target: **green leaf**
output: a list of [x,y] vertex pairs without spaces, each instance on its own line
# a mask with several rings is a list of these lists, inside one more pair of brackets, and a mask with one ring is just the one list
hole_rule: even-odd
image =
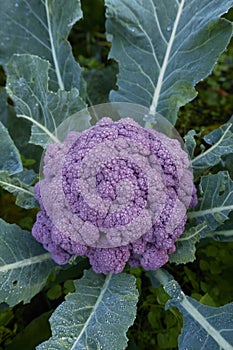
[[195,136],[199,136],[198,135],[195,130],[189,130],[187,134],[184,137],[185,142],[185,146],[190,158],[192,159],[194,155],[194,152],[196,147],[196,143]]
[[192,159],[191,163],[195,172],[200,171],[212,167],[217,164],[221,161],[221,157],[228,154],[233,153],[233,117],[230,122],[223,125],[209,134],[204,137],[204,141],[211,146],[206,150],[200,154],[196,157]]
[[195,244],[199,241],[200,237],[204,233],[206,228],[207,228],[207,225],[204,221],[204,223],[191,227],[188,229],[186,229],[176,242],[176,250],[173,254],[169,255],[169,262],[178,264],[192,262],[195,260],[195,255],[196,249]]
[[13,306],[22,301],[29,302],[32,297],[42,289],[45,284],[46,280],[55,264],[50,258],[50,254],[45,251],[39,243],[35,241],[35,240],[28,231],[23,230],[18,226],[14,224],[8,224],[0,218],[0,286],[0,303],[5,301],[9,306]]
[[163,1],[157,0],[144,1],[132,0],[106,0],[107,12],[106,10],[108,39],[112,42],[110,57],[115,59],[119,64],[118,86],[120,90],[111,92],[110,97],[111,102],[131,102],[141,104],[148,107],[150,115],[154,115],[158,112],[167,118],[174,124],[177,118],[177,110],[195,97],[197,93],[194,86],[211,72],[220,53],[224,51],[232,35],[232,24],[224,19],[219,19],[232,5],[232,0],[221,1],[217,0],[201,0],[167,0]]
[[150,278],[153,285],[157,285],[157,280],[164,286],[165,291],[173,298],[167,302],[166,307],[176,306],[183,315],[183,325],[182,332],[178,339],[179,349],[200,350],[208,349],[215,350],[233,350],[233,325],[232,321],[233,309],[233,303],[228,304],[218,308],[214,307],[206,306],[185,295],[182,291],[179,285],[172,277],[172,276],[162,269],[157,270],[149,273]]
[[110,274],[106,276],[94,273],[92,270],[87,270],[82,279],[75,281],[76,291],[77,292],[67,295],[66,300],[56,310],[50,319],[53,336],[47,341],[38,346],[36,350],[51,349],[62,350],[75,349],[80,350],[91,349],[114,350],[122,350],[126,348],[127,342],[126,331],[133,322],[136,315],[136,305],[138,298],[138,293],[135,285],[136,280],[133,276],[122,273],[115,275]]
[[34,196],[34,191],[32,186],[28,185],[22,181],[21,180],[20,178],[16,177],[12,177],[6,172],[0,172],[0,186],[7,191],[17,196],[16,199],[16,204],[21,207],[27,209],[33,208],[37,208],[38,204]]
[[5,171],[9,172],[10,175],[21,172],[23,169],[21,160],[19,152],[10,136],[8,131],[2,123],[0,121],[0,149],[4,150],[0,152],[0,171]]
[[[14,55],[7,66],[7,73],[8,77],[7,84],[7,90],[15,105],[17,116],[27,119],[33,123],[32,128],[30,142],[45,148],[49,140],[55,142],[59,141],[56,136],[56,127],[62,122],[70,116],[85,107],[83,100],[79,96],[79,91],[75,88],[68,92],[59,90],[57,93],[48,91],[48,74],[50,66],[48,62],[36,56],[27,55]],[[86,123],[89,127],[89,120],[87,119]]]
[[202,197],[198,206],[195,211],[188,213],[188,216],[190,219],[195,218],[199,220],[204,221],[207,223],[209,230],[213,231],[219,226],[224,223],[224,221],[228,219],[228,216],[233,209],[233,182],[227,172],[222,171],[214,175],[209,175],[201,177],[200,187],[200,191]]
[[[3,88],[0,94],[0,120],[8,130],[9,133],[21,155],[23,159],[25,158],[32,158],[36,160],[37,164],[41,163],[40,162],[42,152],[42,148],[38,146],[29,143],[31,132],[31,124],[27,119],[17,118],[15,111],[13,106],[8,103],[9,101],[5,88]],[[36,168],[36,164],[34,167]]]
[[0,0],[0,20],[1,24],[0,31],[0,64],[5,65],[14,53],[27,53],[39,56],[49,61],[51,65],[49,85],[52,90],[57,92],[58,88],[69,90],[73,87],[80,89],[80,79],[81,69],[73,57],[71,47],[67,40],[68,36],[73,24],[81,18],[82,14],[80,0],[39,0],[30,0],[18,1],[12,0],[6,1]]
[[229,220],[226,220],[223,225],[219,226],[216,231],[212,232],[209,232],[206,236],[214,239],[218,241],[225,242],[233,242],[233,212],[231,212],[231,213],[229,216]]

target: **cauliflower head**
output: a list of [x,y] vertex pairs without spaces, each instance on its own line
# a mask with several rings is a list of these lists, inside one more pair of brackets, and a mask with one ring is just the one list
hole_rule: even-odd
[[193,178],[187,153],[182,148],[180,142],[152,129],[145,129],[131,119],[127,118],[114,122],[109,118],[103,118],[94,126],[82,132],[69,132],[64,142],[50,144],[47,148],[44,156],[43,177],[35,186],[35,194],[41,209],[32,230],[33,236],[50,252],[53,259],[59,264],[66,264],[73,255],[87,256],[95,272],[100,273],[120,273],[124,268],[127,262],[132,266],[141,266],[147,270],[156,270],[168,261],[168,254],[175,251],[175,242],[184,230],[187,208],[195,206],[197,201]]

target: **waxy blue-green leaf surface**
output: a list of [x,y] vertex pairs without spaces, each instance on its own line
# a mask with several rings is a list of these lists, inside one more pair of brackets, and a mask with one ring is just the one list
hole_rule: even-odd
[[81,4],[79,0],[7,0],[0,0],[0,64],[6,64],[14,53],[24,54],[33,54],[41,57],[49,61],[51,65],[49,87],[56,92],[58,88],[62,89],[70,90],[75,87],[80,89],[80,79],[81,69],[73,57],[71,47],[67,40],[70,31],[74,23],[82,18]]
[[10,136],[8,131],[2,123],[0,121],[0,172],[3,171],[7,171],[10,175],[21,172],[23,169],[21,160],[19,152]]
[[[31,133],[30,142],[45,148],[49,140],[55,142],[59,141],[56,136],[56,127],[62,122],[70,116],[85,107],[83,100],[79,96],[79,91],[75,88],[68,92],[59,90],[55,92],[48,91],[48,74],[50,67],[49,62],[35,56],[24,54],[26,55],[14,55],[7,66],[7,90],[15,105],[17,116],[24,118],[33,123]],[[89,121],[87,118],[86,124],[82,122],[82,127],[89,126]]]
[[233,209],[233,182],[228,173],[223,171],[213,175],[206,175],[201,178],[200,186],[200,190],[201,198],[198,206],[195,211],[190,212],[188,215],[189,218],[194,218],[199,221],[206,222],[210,231],[214,231],[217,227],[221,225],[227,220],[230,213]]
[[233,210],[229,216],[229,219],[226,220],[223,225],[219,226],[214,232],[210,232],[205,236],[215,239],[216,241],[223,242],[233,242]]
[[148,272],[152,283],[156,288],[159,283],[162,284],[166,292],[173,298],[167,302],[166,307],[167,308],[174,306],[178,308],[182,314],[184,322],[181,334],[178,339],[178,345],[180,350],[188,349],[189,350],[233,350],[233,303],[228,304],[217,308],[204,305],[189,297],[184,294],[179,285],[168,272],[162,269],[156,271]]
[[[233,117],[229,122],[223,125],[219,128],[204,136],[204,140],[210,147],[192,159],[191,163],[193,168],[194,172],[199,172],[210,167],[212,167],[220,162],[222,157],[225,155],[233,153]],[[186,137],[186,144],[190,145],[189,146],[189,150],[191,147],[191,141],[194,147],[195,139],[190,137],[195,135],[190,131]]]
[[126,348],[127,342],[126,331],[133,322],[136,316],[136,305],[138,298],[138,292],[135,285],[135,277],[123,273],[114,275],[110,274],[106,276],[100,274],[96,274],[91,270],[87,270],[82,279],[75,281],[76,292],[68,295],[65,302],[60,305],[53,314],[50,319],[52,331],[52,337],[47,341],[38,346],[36,350],[46,350],[50,349],[63,350],[82,350],[91,349],[114,350],[122,350]]
[[219,54],[225,50],[232,34],[232,23],[218,18],[232,6],[232,0],[221,1],[217,0],[150,0],[146,1],[140,0],[106,0],[107,31],[109,40],[113,43],[109,56],[119,62],[119,72],[117,84],[119,89],[110,93],[111,102],[132,102],[147,106],[150,114],[154,115],[158,112],[167,118],[174,124],[176,120],[179,107],[184,105],[195,97],[197,93],[194,86],[211,72]]
[[176,251],[173,253],[169,255],[169,262],[178,264],[192,262],[195,260],[196,244],[204,233],[206,229],[209,226],[204,222],[200,224],[186,229],[175,243],[176,247]]
[[26,303],[30,301],[32,297],[36,294],[43,288],[50,273],[55,264],[51,259],[49,253],[45,251],[42,247],[32,236],[28,231],[23,230],[18,226],[14,224],[9,224],[0,218],[0,303],[4,302],[11,306],[13,306],[22,301]]
[[26,209],[34,208],[38,207],[38,204],[36,199],[35,199],[33,187],[29,185],[22,181],[20,177],[15,176],[11,176],[6,172],[0,172],[0,185],[2,188],[16,196],[16,205]]

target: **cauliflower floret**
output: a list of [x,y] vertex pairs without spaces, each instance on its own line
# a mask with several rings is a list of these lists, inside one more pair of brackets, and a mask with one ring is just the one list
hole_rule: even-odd
[[168,254],[175,251],[175,242],[182,233],[186,222],[186,211],[188,207],[196,204],[196,190],[193,184],[193,177],[189,167],[190,163],[187,155],[177,140],[171,139],[155,130],[145,129],[129,118],[122,119],[114,123],[110,118],[103,118],[99,123],[82,133],[70,132],[63,142],[49,145],[45,153],[43,171],[44,177],[35,187],[35,195],[39,202],[41,210],[33,227],[32,234],[50,252],[53,259],[59,264],[67,263],[72,255],[87,256],[96,273],[120,273],[124,268],[127,262],[132,266],[141,266],[147,270],[156,269],[168,262]]

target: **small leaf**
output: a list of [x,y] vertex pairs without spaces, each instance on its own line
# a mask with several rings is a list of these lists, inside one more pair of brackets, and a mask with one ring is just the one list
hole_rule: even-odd
[[33,187],[21,181],[21,179],[17,177],[12,177],[6,172],[0,172],[0,186],[4,189],[18,197],[16,199],[16,204],[21,207],[27,209],[33,208],[37,208],[38,204],[34,196],[34,192]]
[[13,306],[22,301],[26,303],[30,301],[32,297],[42,289],[45,284],[46,280],[55,264],[50,258],[50,254],[45,251],[39,243],[38,244],[28,231],[23,230],[18,226],[14,224],[8,224],[0,218],[0,286],[0,303],[4,302],[11,306]]
[[222,171],[214,175],[208,175],[201,178],[200,186],[200,190],[202,197],[198,206],[195,211],[188,213],[188,216],[190,219],[195,218],[199,221],[204,221],[207,223],[209,230],[213,231],[227,220],[230,213],[233,209],[233,182],[227,172]]
[[23,169],[21,160],[19,152],[9,134],[8,131],[2,123],[0,121],[0,149],[2,150],[0,153],[0,171],[5,171],[9,172],[10,175],[21,172]]
[[185,230],[184,232],[179,238],[176,242],[176,250],[173,254],[169,255],[169,262],[178,264],[192,262],[195,260],[196,244],[199,240],[201,235],[205,232],[205,230],[208,226],[204,221],[203,223]]
[[172,298],[166,303],[166,308],[173,306],[177,307],[183,315],[183,325],[182,332],[178,339],[179,349],[200,350],[210,349],[213,350],[233,350],[233,325],[232,321],[233,317],[233,303],[228,304],[218,308],[209,306],[206,306],[187,296],[183,293],[179,285],[168,272],[162,269],[157,270],[149,273],[150,278],[153,285],[157,286],[158,281],[162,284],[165,290]]
[[107,20],[106,27],[108,34],[108,38],[112,43],[110,58],[114,58],[119,64],[119,72],[117,84],[119,89],[110,93],[110,101],[115,102],[134,102],[148,107],[151,115],[159,113],[175,124],[178,109],[194,98],[197,94],[194,86],[202,79],[209,75],[215,64],[220,53],[224,51],[230,40],[232,33],[232,23],[224,19],[219,19],[232,5],[232,0],[221,1],[217,0],[190,1],[180,0],[153,0],[149,1],[127,0],[105,0],[107,8],[106,14]]
[[[30,142],[45,148],[50,138],[54,142],[58,141],[56,134],[56,127],[67,118],[85,107],[85,104],[79,96],[79,91],[75,88],[68,92],[64,91],[52,92],[48,91],[48,72],[50,66],[48,62],[36,56],[28,55],[14,55],[7,66],[8,81],[7,82],[7,91],[14,102],[17,115],[19,117],[25,118],[33,123]],[[89,121],[87,118],[86,123],[89,127]]]
[[209,134],[204,137],[204,141],[208,144],[212,146],[196,157],[192,159],[191,163],[193,168],[195,172],[212,167],[217,164],[221,161],[221,157],[228,154],[233,153],[233,117],[231,122],[227,123],[223,125]]
[[52,0],[36,1],[38,0],[22,1],[9,0],[0,2],[0,21],[2,24],[0,28],[0,64],[6,64],[14,53],[24,53],[33,54],[42,57],[50,62],[52,68],[49,73],[50,77],[49,84],[51,89],[56,92],[59,88],[69,90],[74,87],[80,89],[80,79],[81,69],[73,57],[71,47],[67,40],[72,25],[82,17],[81,5],[80,0]]
[[36,350],[59,349],[66,350],[74,349],[81,350],[92,349],[115,350],[122,350],[126,348],[127,342],[126,331],[132,324],[136,315],[136,305],[138,298],[138,293],[135,284],[136,281],[134,277],[123,273],[115,275],[110,274],[107,276],[96,274],[91,270],[87,270],[82,279],[75,281],[76,292],[66,296],[66,301],[61,304],[53,314],[50,320],[52,331],[52,338],[38,346]]
[[197,135],[197,134],[195,130],[189,130],[189,131],[184,137],[185,142],[185,146],[188,152],[189,156],[191,159],[193,158],[196,145],[195,135],[196,137]]

